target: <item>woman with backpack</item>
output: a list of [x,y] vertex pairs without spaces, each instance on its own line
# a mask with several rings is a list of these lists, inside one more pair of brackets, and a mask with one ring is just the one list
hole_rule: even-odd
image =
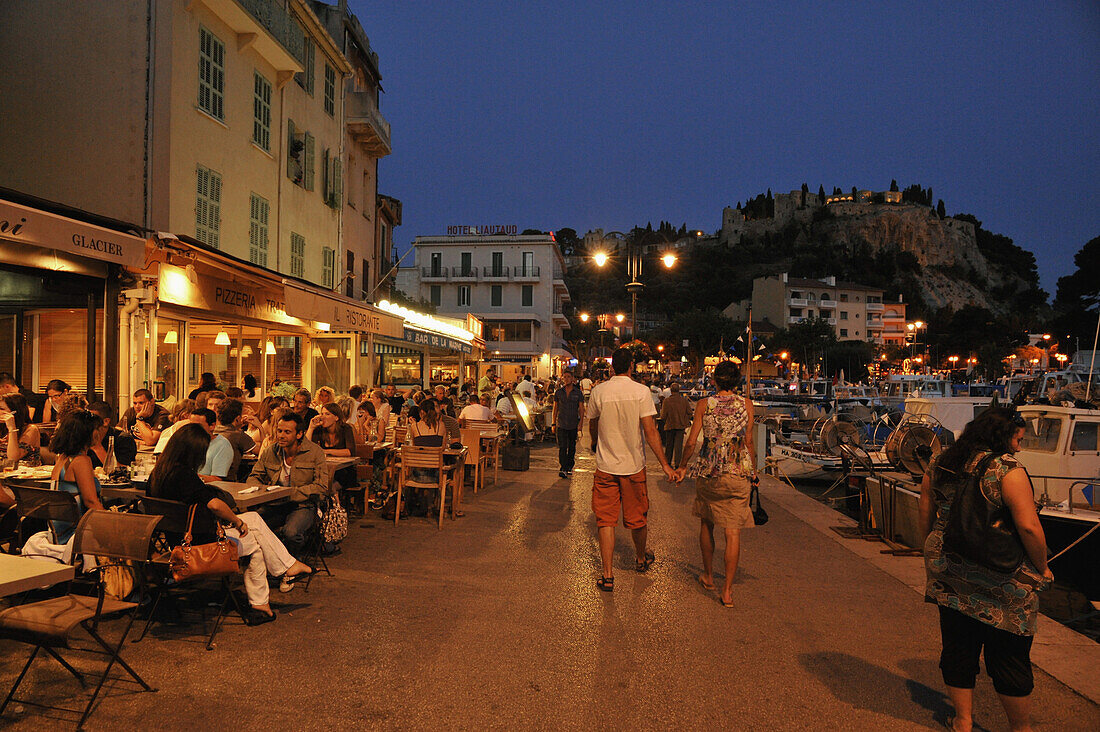
[[1054,580],[1047,562],[1047,546],[1035,505],[1032,485],[1025,469],[1013,458],[1025,433],[1025,420],[1012,408],[990,407],[966,426],[957,442],[934,459],[922,482],[919,510],[927,576],[925,600],[938,605],[942,646],[940,669],[956,714],[950,725],[955,730],[971,730],[973,691],[983,648],[986,667],[1013,730],[1030,730],[1030,695],[1034,684],[1029,654],[1037,624],[1039,593]]

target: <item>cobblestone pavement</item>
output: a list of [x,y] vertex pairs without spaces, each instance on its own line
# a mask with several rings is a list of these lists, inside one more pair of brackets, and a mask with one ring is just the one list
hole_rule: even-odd
[[[597,592],[598,560],[590,503],[591,455],[583,447],[572,482],[557,478],[556,449],[537,446],[528,473],[501,472],[499,482],[467,500],[466,516],[437,530],[434,520],[415,518],[394,525],[373,517],[354,521],[341,555],[329,560],[334,576],[317,578],[310,592],[272,593],[279,615],[277,622],[250,629],[234,617],[222,628],[215,651],[204,651],[198,626],[156,628],[144,642],[126,645],[129,661],[161,691],[149,695],[117,681],[90,721],[88,729],[255,729],[407,728],[531,729],[853,729],[896,730],[941,728],[949,710],[939,677],[936,614],[913,590],[799,518],[798,501],[770,502],[767,526],[745,531],[734,609],[725,608],[695,582],[700,566],[691,482],[672,486],[650,465],[651,543],[658,561],[646,575],[635,574],[628,532],[619,530],[614,594]],[[1045,673],[1037,672],[1034,715],[1037,729],[1100,730],[1100,709]],[[39,659],[21,695],[75,705],[78,687],[55,662]],[[27,705],[7,710],[0,727],[37,730],[71,728],[76,717]],[[976,721],[987,730],[1007,727],[987,677],[978,684]],[[0,642],[0,682],[10,684],[25,656],[23,647]]]

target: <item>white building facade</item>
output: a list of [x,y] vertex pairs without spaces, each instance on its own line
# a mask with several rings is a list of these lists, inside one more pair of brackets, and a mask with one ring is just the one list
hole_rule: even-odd
[[564,279],[564,260],[552,235],[492,235],[464,234],[453,236],[422,236],[414,239],[414,266],[399,269],[396,288],[413,298],[429,301],[441,315],[463,317],[469,312],[484,321],[485,365],[497,365],[502,379],[511,380],[523,373],[529,373],[535,378],[545,378],[558,373],[573,357],[565,345],[563,334],[569,325],[563,309],[570,298]]

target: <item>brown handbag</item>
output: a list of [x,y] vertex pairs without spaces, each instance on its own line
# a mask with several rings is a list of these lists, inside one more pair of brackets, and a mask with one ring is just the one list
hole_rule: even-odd
[[189,511],[188,528],[181,545],[172,549],[169,560],[169,568],[173,579],[178,582],[186,579],[203,576],[221,576],[239,573],[237,545],[227,539],[223,527],[217,522],[217,542],[192,546],[192,526],[196,507],[193,503]]

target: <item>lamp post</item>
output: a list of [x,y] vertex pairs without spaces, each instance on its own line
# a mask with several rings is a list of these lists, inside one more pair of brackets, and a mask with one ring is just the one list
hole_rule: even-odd
[[[605,237],[613,237],[625,243],[627,263],[627,275],[629,280],[625,286],[631,297],[631,339],[637,339],[637,295],[646,287],[640,280],[642,269],[642,249],[635,244],[634,237],[616,231],[606,232]],[[603,267],[609,261],[610,255],[605,252],[598,252],[593,255],[592,260],[598,267]],[[677,258],[673,252],[667,252],[660,258],[666,268],[670,268],[675,265]],[[617,319],[622,323],[622,316]]]

